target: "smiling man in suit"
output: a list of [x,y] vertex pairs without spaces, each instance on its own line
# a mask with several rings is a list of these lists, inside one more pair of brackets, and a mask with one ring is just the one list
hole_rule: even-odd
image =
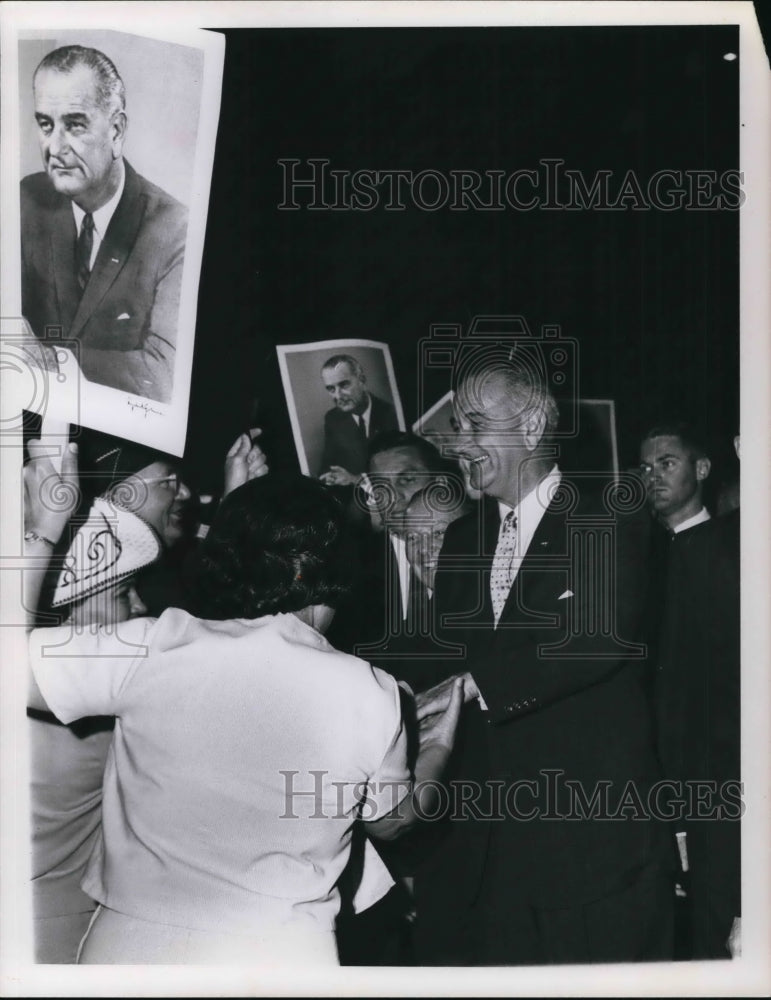
[[24,177],[21,188],[22,310],[34,333],[46,345],[53,337],[72,347],[86,380],[164,403],[171,400],[187,211],[180,203],[135,172],[122,155],[127,125],[124,85],[112,61],[100,51],[79,46],[64,46],[47,54],[33,76],[34,105],[44,172]]
[[[466,758],[463,791],[449,782],[452,831],[423,877],[417,877],[419,953],[424,963],[482,965],[667,959],[671,954],[672,897],[665,831],[646,805],[658,772],[641,673],[645,647],[637,642],[645,579],[642,519],[625,519],[562,478],[550,440],[559,419],[556,404],[532,363],[481,359],[456,386],[457,451],[473,489],[484,493],[481,530],[475,518],[462,518],[448,527],[436,577],[434,597],[448,637],[466,644],[465,694],[472,717],[465,719]],[[452,678],[417,697],[418,717],[427,716],[447,702]]]

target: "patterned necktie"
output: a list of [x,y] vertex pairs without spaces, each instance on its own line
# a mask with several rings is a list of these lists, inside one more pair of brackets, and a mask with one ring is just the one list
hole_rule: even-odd
[[368,439],[365,421],[363,416],[356,417],[359,436],[361,442],[366,454],[368,447]]
[[80,232],[76,247],[76,256],[77,280],[82,294],[88,281],[91,270],[90,263],[93,246],[93,239],[94,221],[91,213],[86,213],[82,220]]
[[517,521],[513,511],[510,511],[503,520],[491,569],[490,588],[495,624],[497,625],[511,588],[513,577],[513,562],[516,551]]

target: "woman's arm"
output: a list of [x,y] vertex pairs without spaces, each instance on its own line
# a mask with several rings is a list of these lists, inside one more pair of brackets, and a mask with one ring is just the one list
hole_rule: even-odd
[[[43,455],[41,443],[38,439],[31,439],[28,444],[30,459],[24,468],[24,549],[25,563],[24,574],[24,596],[27,630],[31,631],[34,626],[42,586],[55,547],[77,505],[78,490],[77,445],[73,443],[68,444],[62,460],[61,473],[57,473],[50,459]],[[46,711],[48,707],[30,669],[29,674],[28,707]]]
[[43,582],[55,547],[77,505],[78,491],[77,445],[69,443],[63,455],[61,473],[57,473],[50,459],[44,455],[39,439],[31,439],[28,444],[30,459],[23,469],[25,498],[24,517],[25,538],[24,543],[25,568],[24,573],[24,591],[27,627],[29,632],[33,628]]
[[454,681],[447,706],[444,710],[421,719],[419,725],[419,746],[415,769],[415,776],[411,791],[392,812],[376,820],[365,821],[367,833],[380,840],[392,840],[407,830],[422,816],[435,814],[434,804],[437,797],[436,784],[444,771],[452,749],[461,709],[464,700],[463,679],[459,677]]

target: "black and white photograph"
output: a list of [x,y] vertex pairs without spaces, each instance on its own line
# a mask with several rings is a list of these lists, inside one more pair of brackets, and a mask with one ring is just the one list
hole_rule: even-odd
[[[50,408],[56,407],[61,418],[182,451],[195,335],[196,299],[216,129],[223,50],[222,39],[202,32],[183,41],[110,30],[56,29],[19,31],[17,73],[19,110],[18,165],[20,180],[20,303],[28,337],[35,337],[29,354],[48,375]],[[12,268],[6,272],[8,303],[14,298]],[[10,226],[3,231],[7,241],[13,232]]]
[[0,705],[2,995],[765,995],[770,988],[771,802],[770,438],[771,418],[771,81],[768,28],[750,3],[250,3],[50,5],[2,4],[2,245],[0,642],[4,667]]
[[[576,399],[575,404],[577,417],[575,433],[561,445],[559,456],[562,467],[577,471],[589,471],[617,480],[619,472],[614,400],[586,399]],[[419,417],[411,427],[414,433],[429,440],[439,451],[452,458],[457,432],[453,410],[453,392],[450,390]]]
[[277,347],[280,369],[300,467],[303,473],[317,477],[327,484],[344,487],[355,485],[366,470],[369,445],[381,432],[404,430],[404,418],[388,344],[365,340],[340,340]]

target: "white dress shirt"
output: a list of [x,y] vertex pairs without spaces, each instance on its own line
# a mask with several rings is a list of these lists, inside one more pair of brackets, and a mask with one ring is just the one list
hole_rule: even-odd
[[[121,176],[117,191],[107,203],[92,213],[94,225],[92,249],[88,268],[92,271],[99,248],[122,195],[125,184],[125,169],[121,160],[120,164]],[[78,236],[80,235],[83,219],[87,213],[72,201],[72,207]]]
[[363,413],[355,415],[354,414],[357,425],[363,422],[363,424],[367,438],[369,438],[369,430],[372,408],[371,396],[368,395],[368,402],[367,407]]
[[672,528],[672,532],[676,534],[702,523],[709,521],[711,517],[706,507],[702,507],[701,511]]
[[407,616],[409,598],[410,576],[413,571],[406,554],[406,545],[404,539],[390,531],[389,535],[396,559],[398,568],[401,603],[401,614],[402,620],[406,620]]

